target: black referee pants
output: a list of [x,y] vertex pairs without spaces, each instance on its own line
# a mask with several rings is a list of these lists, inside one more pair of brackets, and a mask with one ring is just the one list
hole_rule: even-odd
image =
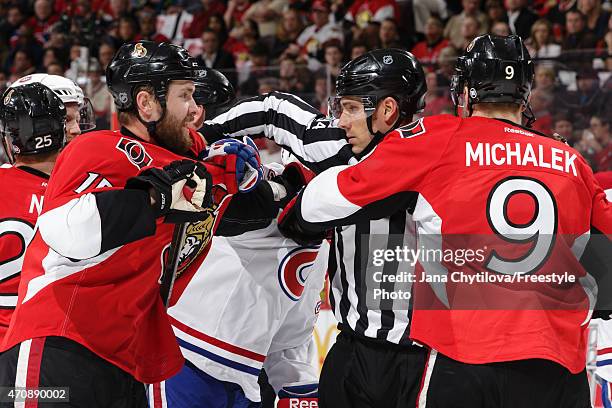
[[417,408],[591,408],[589,387],[585,370],[577,374],[573,374],[559,364],[548,360],[532,359],[484,364],[467,364],[456,361],[433,350],[428,357],[422,387],[419,396]]
[[319,385],[319,407],[324,408],[411,408],[416,406],[416,400],[425,364],[426,348],[415,346],[400,346],[390,343],[371,341],[342,330],[326,357],[321,373]]
[[[68,387],[68,402],[48,402],[41,399],[25,406],[57,407],[110,408],[147,408],[147,403],[144,385],[122,370],[98,356],[83,346],[66,338],[56,337],[48,337],[28,340],[0,354],[0,387],[26,386],[31,389],[39,389],[43,387]],[[2,402],[0,407],[15,407],[14,403]]]

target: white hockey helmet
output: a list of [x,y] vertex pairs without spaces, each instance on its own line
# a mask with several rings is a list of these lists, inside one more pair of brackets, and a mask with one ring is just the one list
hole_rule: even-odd
[[64,104],[71,103],[77,103],[79,107],[80,119],[79,125],[82,132],[95,128],[95,117],[92,105],[88,98],[85,97],[82,89],[73,81],[67,78],[57,75],[53,75],[40,73],[27,75],[13,82],[9,88],[34,83],[40,83],[51,89],[61,99]]

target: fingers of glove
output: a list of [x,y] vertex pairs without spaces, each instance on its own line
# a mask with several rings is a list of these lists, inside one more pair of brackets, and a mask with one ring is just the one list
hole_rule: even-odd
[[207,178],[201,178],[197,175],[195,173],[189,181],[196,184],[195,188],[191,188],[191,195],[190,202],[198,207],[203,208],[211,204],[210,201],[210,195],[208,194],[210,189],[209,182]]
[[186,178],[193,172],[196,166],[195,162],[188,160],[182,160],[178,161],[175,161],[164,167],[164,170],[170,179],[172,183],[178,180]]

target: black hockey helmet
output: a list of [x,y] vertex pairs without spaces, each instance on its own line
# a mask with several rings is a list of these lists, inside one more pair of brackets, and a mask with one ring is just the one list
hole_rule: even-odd
[[[386,97],[393,97],[398,103],[400,111],[400,121],[405,118],[411,119],[414,114],[425,109],[425,94],[427,90],[424,72],[420,63],[410,52],[400,49],[378,49],[369,52],[351,61],[342,67],[336,82],[336,90],[337,96],[330,98],[330,112],[338,119],[341,112],[340,99],[345,96],[360,96],[365,109],[370,111],[368,117],[375,109],[378,101]],[[370,120],[367,122],[371,129]]]
[[468,111],[471,115],[473,104],[482,103],[511,103],[526,106],[528,120],[533,122],[533,115],[529,106],[528,100],[534,77],[534,65],[531,60],[529,53],[520,37],[515,35],[504,36],[482,35],[474,39],[468,46],[465,53],[457,59],[455,70],[451,85],[451,94],[455,107],[460,106],[460,100],[466,86],[468,90]]
[[[146,127],[150,136],[155,136],[157,124],[164,118],[166,111],[166,96],[171,80],[195,80],[199,75],[200,69],[195,59],[182,47],[166,42],[158,43],[151,41],[140,41],[123,44],[117,52],[108,66],[106,72],[107,85],[114,99],[118,111],[130,111],[135,113],[138,118]],[[136,107],[135,100],[138,88],[148,85],[154,89],[155,95],[162,108],[162,116],[156,121],[145,122],[140,116]]]
[[204,106],[207,112],[207,116],[211,118],[221,113],[223,109],[233,102],[235,98],[235,92],[233,86],[225,76],[217,70],[204,67],[201,67],[197,78],[194,82],[195,86],[195,91],[193,97],[197,105]]
[[195,59],[182,47],[166,42],[158,43],[151,41],[139,41],[124,44],[117,52],[108,66],[106,72],[107,85],[114,99],[115,105],[119,111],[135,111],[135,105],[136,89],[141,86],[150,85],[155,90],[155,94],[161,105],[165,108],[166,94],[171,80],[194,80],[198,77],[200,69]]
[[48,87],[39,83],[33,83],[10,88],[5,91],[0,102],[0,130],[3,140],[3,145],[10,160],[14,163],[14,154],[31,155],[52,152],[61,149],[66,143],[65,129],[66,109],[61,99]]

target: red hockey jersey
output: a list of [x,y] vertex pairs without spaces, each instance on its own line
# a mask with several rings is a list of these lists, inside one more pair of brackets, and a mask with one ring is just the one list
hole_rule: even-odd
[[[184,364],[159,293],[158,281],[162,273],[163,251],[171,242],[173,226],[154,219],[147,192],[123,189],[126,181],[147,166],[160,167],[182,158],[161,147],[118,132],[100,131],[83,135],[73,141],[60,155],[50,179],[42,212],[38,220],[38,229],[25,255],[17,306],[2,348],[7,349],[24,340],[45,336],[62,336],[82,344],[101,357],[126,371],[144,383],[158,382],[176,373]],[[206,164],[215,182],[223,169]],[[203,139],[194,137],[194,153],[204,147]],[[223,211],[220,207],[211,217],[217,217]],[[215,222],[206,224],[213,230]]]
[[2,198],[0,202],[0,344],[4,337],[17,302],[17,292],[25,251],[34,234],[34,227],[43,205],[43,196],[47,185],[48,175],[31,168],[18,168],[5,163],[0,168],[0,194]]
[[[578,262],[592,225],[605,234],[612,234],[612,208],[583,158],[574,150],[566,145],[509,122],[482,117],[462,118],[446,115],[425,118],[389,134],[372,152],[356,165],[332,168],[314,178],[296,204],[302,227],[316,229],[324,225],[346,224],[362,217],[377,218],[401,205],[414,205],[413,218],[417,225],[420,256],[415,256],[423,272],[414,277],[411,337],[454,359],[468,363],[485,363],[534,358],[548,359],[560,363],[576,374],[585,367],[586,334],[594,282]],[[456,281],[469,276],[487,278],[479,284]],[[537,280],[510,284],[505,280],[513,277]],[[567,279],[560,284],[547,281],[554,274]],[[396,263],[401,253],[377,259]],[[467,258],[466,249],[483,251]],[[447,259],[445,254],[451,249],[456,259]],[[431,249],[429,260],[420,257]],[[411,193],[415,201],[405,200]]]

